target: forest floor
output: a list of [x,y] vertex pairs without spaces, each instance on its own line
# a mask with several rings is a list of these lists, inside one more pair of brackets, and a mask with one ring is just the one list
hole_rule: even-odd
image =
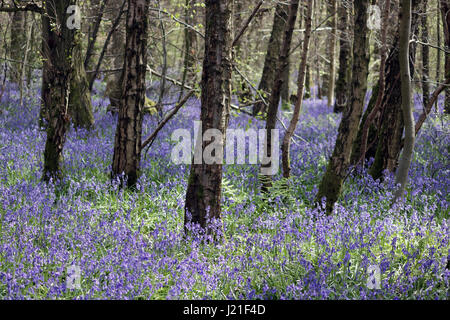
[[[169,137],[178,128],[192,129],[199,116],[199,101],[193,98],[163,130],[154,143],[142,156],[142,175],[136,191],[122,190],[109,180],[116,123],[116,118],[105,111],[109,102],[103,98],[103,84],[97,83],[95,89],[101,94],[93,96],[96,125],[92,131],[70,129],[64,149],[64,180],[56,185],[41,183],[45,132],[38,129],[39,91],[35,89],[20,107],[18,91],[9,85],[0,103],[0,206],[0,299],[203,299],[449,299],[450,270],[445,268],[450,255],[449,233],[450,137],[448,118],[435,110],[419,134],[411,170],[407,197],[404,203],[390,207],[394,185],[392,175],[386,175],[383,182],[373,180],[365,170],[351,173],[334,213],[330,218],[310,207],[335,141],[340,116],[333,114],[324,100],[306,99],[303,113],[292,149],[292,179],[288,181],[288,189],[280,188],[285,183],[277,177],[269,199],[265,199],[258,190],[258,165],[226,165],[223,183],[223,242],[215,243],[202,242],[203,236],[193,231],[185,238],[183,227],[185,195],[189,166],[172,164],[170,156],[174,144]],[[231,117],[231,128],[263,128],[263,122],[242,114]],[[71,266],[80,268],[80,288],[70,289],[68,271]],[[370,289],[369,272],[379,269],[381,273],[380,289]],[[144,133],[149,134],[158,122],[147,115],[144,122]],[[421,112],[421,101],[416,97],[416,115]],[[173,102],[177,97],[169,97],[167,103]]]

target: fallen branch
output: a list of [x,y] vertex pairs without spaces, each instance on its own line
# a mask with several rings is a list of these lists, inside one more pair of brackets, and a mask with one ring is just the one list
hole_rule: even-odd
[[[181,87],[181,86],[189,90],[193,90],[195,89],[187,85],[183,85],[180,81],[177,80],[166,76],[165,79],[170,82],[171,82],[176,85]],[[152,69],[151,68],[148,64],[147,66],[147,70],[152,74],[160,78],[164,77],[163,76],[163,75]]]
[[444,89],[445,90],[450,84],[450,79],[448,76],[447,79],[444,84],[440,85],[433,93],[427,105],[428,106],[424,106],[424,112],[420,115],[418,120],[415,126],[415,134],[417,135],[426,119],[429,113],[430,113],[434,103],[437,101],[438,97]]
[[195,92],[194,90],[191,90],[175,107],[166,117],[158,126],[150,136],[142,143],[141,148],[142,149],[143,149],[149,145],[151,145],[159,132],[165,125],[181,108]]

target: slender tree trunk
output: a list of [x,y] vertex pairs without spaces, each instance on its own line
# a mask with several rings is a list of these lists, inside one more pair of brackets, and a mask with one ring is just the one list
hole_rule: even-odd
[[347,23],[349,22],[347,4],[343,1],[339,1],[339,5],[338,9],[340,46],[339,49],[339,61],[338,78],[336,82],[336,95],[334,107],[334,112],[338,113],[344,111],[349,99],[349,88],[351,64],[351,41]]
[[[321,73],[320,74],[321,66],[321,61],[319,56],[320,52],[320,33],[319,33],[314,36],[314,54],[315,58],[314,62],[315,66],[315,83],[317,86],[316,97],[314,98],[320,99],[322,98],[322,94]],[[315,16],[315,25],[319,25],[321,16],[320,0],[316,0],[318,1],[315,1],[315,12],[317,13]]]
[[[96,44],[101,22],[103,18],[104,12],[109,0],[103,0],[100,4],[100,0],[92,0],[89,12],[91,16],[91,22],[88,29],[87,33],[89,37],[86,52],[83,63],[85,70],[92,70],[94,67],[93,59],[94,54],[98,51]],[[91,75],[94,76],[94,74]]]
[[148,13],[150,0],[128,0],[128,8],[126,22],[126,42],[123,72],[122,96],[119,111],[119,117],[116,131],[114,152],[112,170],[112,177],[115,178],[123,173],[127,179],[127,186],[134,187],[137,182],[139,173],[141,153],[142,113],[145,101],[145,79],[147,67],[147,41]]
[[355,17],[355,23],[353,53],[352,81],[351,83],[352,97],[349,107],[344,112],[339,128],[335,147],[324,176],[321,182],[316,199],[317,204],[321,202],[324,197],[326,200],[326,212],[330,215],[340,194],[345,177],[346,177],[350,161],[350,157],[353,143],[356,137],[363,108],[367,88],[368,66],[369,62],[368,51],[368,35],[367,18],[368,0],[354,1]]
[[41,36],[40,27],[35,18],[36,13],[32,12],[28,12],[31,21],[32,27],[31,39],[29,51],[28,56],[28,62],[29,66],[27,66],[26,71],[26,82],[29,88],[32,80],[34,68],[32,66],[36,65],[41,58],[41,54],[40,50],[42,41]]
[[[439,48],[441,45],[441,29],[440,31],[441,15],[437,13],[436,23],[437,43],[438,48],[436,54],[436,61],[437,59],[436,68],[436,82],[440,83],[440,78],[441,58],[441,51]],[[437,12],[439,13],[440,11],[440,1],[436,1]],[[438,107],[438,102],[436,99],[436,110]]]
[[411,0],[402,0],[400,14],[401,16],[400,29],[399,55],[401,78],[402,112],[405,124],[405,139],[404,146],[398,169],[396,173],[396,184],[401,184],[395,194],[395,198],[397,199],[402,197],[406,187],[409,170],[412,160],[415,138],[415,129],[414,118],[412,108],[411,81],[409,63],[409,44],[411,28]]
[[288,109],[290,108],[289,103],[290,97],[289,93],[290,83],[290,72],[291,60],[289,55],[287,59],[288,60],[286,69],[283,72],[283,84],[281,90],[281,95],[282,105],[284,109]]
[[306,69],[305,84],[305,89],[304,98],[308,99],[309,98],[311,97],[311,75],[310,66],[308,62],[307,63]]
[[[440,75],[441,55],[441,51],[439,48],[441,45],[441,32],[440,28],[441,20],[441,14],[438,14],[436,20],[436,30],[437,44],[438,48],[436,50],[436,61],[437,59],[436,68],[436,82],[440,82]],[[440,13],[440,1],[436,1],[436,4],[437,12]]]
[[[271,35],[268,46],[262,75],[261,78],[258,89],[269,94],[266,98],[270,99],[271,89],[272,91],[272,85],[275,79],[277,70],[277,63],[280,53],[281,45],[282,47],[283,34],[288,16],[288,5],[283,3],[278,3],[275,11]],[[253,114],[256,115],[265,109],[264,103],[258,103],[254,105]]]
[[21,68],[20,85],[19,84],[20,92],[20,104],[22,107],[23,103],[23,97],[24,91],[23,93],[25,78],[27,67],[29,56],[30,46],[32,38],[32,34],[34,23],[32,22],[27,26],[26,39],[26,44],[24,50],[23,67]]
[[[275,130],[277,118],[279,103],[284,80],[284,72],[287,67],[288,69],[288,58],[290,51],[291,45],[299,4],[299,0],[291,0],[289,8],[289,12],[286,26],[285,27],[283,42],[282,47],[277,66],[276,78],[274,79],[272,93],[270,97],[266,121],[265,154],[270,160],[274,151],[272,145],[272,138],[273,130]],[[261,177],[262,185],[262,191],[266,193],[272,184],[272,175],[264,175]],[[269,162],[261,166],[263,170],[269,170],[273,165],[269,160]]]
[[[219,156],[224,154],[225,136],[228,124],[231,99],[232,46],[232,22],[233,0],[206,0],[205,33],[205,51],[201,86],[202,90],[201,99],[201,115],[202,127],[196,140],[195,149],[200,151],[202,155],[213,146],[215,155],[218,159],[208,164],[203,158],[201,164],[193,159],[187,191],[185,209],[185,225],[192,223],[198,224],[203,228],[208,228],[208,219],[221,219],[222,173],[223,158]],[[203,141],[203,132],[211,129],[217,129],[222,135],[222,139],[218,141]]]
[[20,83],[22,66],[22,62],[15,62],[18,61],[22,61],[26,39],[25,37],[26,33],[25,26],[25,18],[27,13],[22,11],[12,13],[10,49],[9,47],[10,54],[10,58],[16,61],[11,64],[10,78],[11,82],[18,84]]
[[[185,27],[184,32],[184,61],[182,81],[181,92],[179,96],[179,100],[183,99],[184,93],[184,85],[187,83],[189,86],[195,79],[195,65],[197,53],[197,36],[195,32],[191,28]],[[196,7],[195,8],[196,0],[185,0],[185,22],[190,25],[194,25],[195,21]]]
[[[422,49],[422,83],[423,105],[424,107],[428,105],[429,98],[430,94],[430,88],[429,83],[430,79],[429,60],[429,46],[423,44]],[[427,9],[427,0],[424,0],[423,6],[423,10],[424,14],[421,18],[421,34],[422,42],[426,43],[430,42],[429,39],[428,27],[427,14],[426,15]]]
[[[446,49],[450,51],[450,0],[440,0],[440,4],[442,16],[444,35],[444,41]],[[445,113],[450,114],[450,86],[445,91],[445,102],[444,107]],[[446,52],[445,55],[445,75],[447,78],[450,74],[450,54]]]
[[335,83],[336,63],[335,59],[337,28],[337,0],[330,0],[329,5],[329,13],[332,17],[330,23],[332,29],[330,33],[329,44],[329,57],[330,61],[329,66],[328,87],[327,91],[328,99],[328,106],[334,105],[335,87]]
[[[113,69],[119,69],[123,68],[124,62],[124,50],[126,42],[125,30],[125,26],[121,19],[115,31],[113,31],[111,38],[111,45],[109,50],[109,54],[113,55],[112,64]],[[106,88],[105,92],[110,102],[108,109],[112,111],[118,110],[121,102],[122,88],[122,82],[123,70],[108,74],[106,81]],[[114,22],[121,9],[124,0],[112,0],[109,2],[112,12],[111,18]]]
[[43,55],[42,102],[41,114],[45,120],[47,135],[44,153],[44,167],[43,180],[47,181],[52,178],[56,180],[61,177],[60,164],[67,131],[69,124],[69,118],[68,113],[69,103],[70,83],[74,73],[73,49],[75,45],[74,40],[76,30],[68,27],[67,23],[69,16],[67,9],[69,5],[77,5],[77,0],[49,0],[44,3],[45,14],[42,17],[42,23],[43,43],[42,47]]
[[298,82],[297,101],[296,101],[292,119],[284,137],[282,145],[282,154],[283,176],[289,179],[291,170],[290,161],[290,148],[291,140],[298,123],[300,116],[303,100],[305,79],[307,60],[311,33],[313,5],[313,0],[308,1],[305,18],[305,33],[303,41],[303,45],[299,70]]

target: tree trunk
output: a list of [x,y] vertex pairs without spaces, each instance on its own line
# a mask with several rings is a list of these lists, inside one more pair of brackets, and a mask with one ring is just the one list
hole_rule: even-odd
[[305,89],[304,98],[308,99],[309,98],[311,97],[311,75],[310,66],[308,62],[306,68],[305,85]]
[[[372,112],[375,107],[378,95],[380,88],[380,84],[378,81],[372,89],[372,94],[370,99],[366,110],[363,115],[358,132],[358,133],[352,148],[351,159],[350,164],[355,166],[361,158],[361,144],[364,127],[368,117]],[[365,160],[375,157],[377,147],[374,143],[377,139],[379,118],[381,117],[381,110],[375,114],[375,118],[371,122],[367,136],[367,143],[365,155]]]
[[[110,54],[114,56],[112,60],[112,68],[117,70],[122,68],[124,64],[124,50],[126,42],[124,23],[121,20],[116,29],[112,34],[111,45],[109,51]],[[106,79],[106,88],[105,93],[111,103],[107,110],[113,111],[118,110],[121,102],[122,88],[122,78],[123,72],[122,70],[116,71],[109,74]],[[122,6],[123,0],[110,0],[110,4],[112,12],[111,18],[112,20],[116,19],[117,15],[120,11]]]
[[[437,59],[436,68],[436,82],[440,82],[441,81],[440,77],[441,61],[441,51],[439,48],[441,45],[441,32],[440,27],[441,19],[441,15],[439,14],[440,10],[440,1],[436,1],[437,12],[438,12],[436,20],[436,25],[437,43],[438,49],[437,47],[436,56],[436,61]],[[436,111],[438,107],[438,100],[436,100]]]
[[[422,83],[423,105],[424,107],[428,105],[429,98],[430,94],[430,88],[429,84],[430,78],[429,79],[430,74],[429,65],[429,46],[423,44],[422,49]],[[424,0],[424,5],[423,3],[424,8],[423,12],[425,13],[421,18],[421,34],[422,42],[426,43],[430,42],[429,39],[428,27],[427,14],[426,15],[427,9],[427,0]]]
[[333,15],[330,21],[330,26],[332,29],[330,32],[328,47],[330,63],[329,62],[328,85],[327,91],[328,101],[328,106],[334,105],[335,85],[335,81],[336,63],[335,59],[337,28],[337,18],[336,20],[337,12],[337,0],[330,0],[328,7],[329,15]]
[[404,146],[398,169],[396,173],[396,184],[401,184],[395,194],[395,198],[397,199],[402,197],[405,190],[408,177],[408,174],[413,154],[415,138],[415,129],[414,118],[412,108],[411,81],[409,65],[409,44],[411,24],[411,0],[402,0],[400,14],[400,30],[399,55],[401,78],[402,111],[405,124],[405,139]]
[[99,30],[105,9],[106,5],[108,4],[108,0],[103,0],[100,5],[100,0],[91,0],[90,8],[89,8],[88,12],[91,17],[92,24],[90,23],[87,30],[88,40],[86,52],[83,63],[86,70],[93,70],[94,66],[92,58],[98,50],[96,43],[97,38]]
[[[285,71],[288,66],[288,58],[290,51],[294,28],[297,17],[297,13],[299,5],[299,0],[291,0],[287,22],[285,29],[282,47],[278,62],[277,61],[276,77],[273,83],[273,88],[270,97],[266,121],[265,154],[270,160],[274,151],[272,147],[272,132],[276,127],[278,109],[284,78],[283,76]],[[262,189],[263,192],[267,192],[272,183],[272,175],[263,175],[261,178],[263,184]],[[265,163],[262,164],[262,170],[272,170],[272,162]]]
[[[262,75],[259,85],[258,90],[269,93],[266,100],[269,101],[273,83],[275,79],[277,70],[277,63],[280,53],[281,46],[287,18],[288,18],[288,8],[289,10],[288,4],[278,3],[275,10],[271,35],[268,46]],[[256,115],[260,112],[265,110],[265,106],[264,103],[256,103],[253,108],[253,114]]]
[[24,49],[26,38],[25,18],[27,13],[22,11],[12,13],[11,29],[10,52],[10,58],[15,61],[11,64],[10,78],[11,82],[17,83],[18,85],[21,79],[22,69],[22,64]]
[[340,194],[344,180],[348,172],[351,152],[353,143],[356,137],[361,116],[364,105],[365,96],[367,88],[368,66],[369,62],[368,51],[368,35],[367,18],[368,0],[354,1],[355,17],[355,23],[353,53],[353,60],[351,89],[352,95],[350,105],[344,112],[343,117],[338,130],[338,135],[333,153],[326,170],[326,172],[321,182],[316,199],[317,204],[321,202],[323,197],[326,199],[326,212],[330,215]]
[[113,179],[123,173],[129,187],[134,187],[137,182],[139,173],[141,152],[142,114],[145,101],[145,79],[147,67],[147,36],[149,0],[128,0],[128,8],[126,22],[126,40],[125,55],[123,69],[124,74],[123,78],[121,103],[119,109],[119,117],[116,132],[112,171]]
[[[440,3],[443,23],[444,37],[445,48],[450,51],[450,0],[440,0]],[[445,102],[444,107],[445,113],[450,114],[450,86],[445,91]],[[450,74],[450,55],[447,51],[445,54],[445,75],[447,80]]]
[[42,103],[41,114],[45,123],[47,135],[44,153],[44,167],[43,180],[47,181],[51,179],[59,179],[61,176],[60,164],[67,131],[69,124],[68,107],[70,88],[70,83],[74,73],[74,63],[73,59],[74,37],[77,30],[69,28],[66,24],[68,20],[69,16],[67,9],[69,5],[76,5],[77,0],[50,0],[45,2],[44,9],[45,13],[42,17],[42,27],[43,41],[42,45],[43,59],[42,94]]
[[94,117],[92,108],[91,95],[89,88],[89,84],[84,66],[84,62],[82,52],[82,34],[78,31],[74,39],[73,58],[74,71],[71,83],[69,101],[69,112],[71,120],[75,128],[79,128],[80,127],[88,129],[92,127],[94,123]]
[[366,155],[368,138],[371,128],[373,129],[374,120],[379,117],[380,110],[385,92],[385,71],[387,47],[387,33],[390,10],[390,0],[386,0],[383,14],[381,36],[380,61],[380,66],[379,77],[376,95],[375,105],[369,107],[370,111],[363,117],[364,121],[360,125],[361,130],[359,130],[357,138],[355,142],[359,144],[353,147],[357,149],[356,151],[352,156],[352,164],[356,165],[361,162],[363,166]]
[[[206,0],[205,33],[205,53],[204,57],[201,87],[201,115],[202,127],[196,140],[195,151],[199,150],[202,154],[214,144],[215,156],[223,155],[226,131],[228,124],[231,99],[232,45],[232,31],[231,26],[232,22],[233,0]],[[185,225],[192,223],[198,224],[203,228],[208,228],[208,219],[221,219],[222,173],[223,158],[206,164],[203,158],[200,164],[193,158],[186,197],[185,212]],[[222,139],[218,141],[203,141],[203,132],[211,129],[219,130],[222,135]]]
[[336,82],[336,94],[334,108],[335,113],[343,112],[345,110],[349,97],[349,84],[351,76],[350,72],[351,70],[351,40],[348,28],[349,19],[348,16],[348,10],[344,1],[339,1],[338,13],[339,23],[339,34],[340,38],[339,61],[338,78]]
[[[382,116],[379,128],[378,137],[376,142],[377,148],[374,162],[369,172],[375,180],[382,177],[384,169],[394,173],[397,166],[397,162],[401,147],[401,140],[404,129],[404,125],[401,105],[401,86],[400,75],[399,52],[399,30],[397,29],[392,49],[386,63],[386,67],[385,94],[383,100],[381,109]],[[412,0],[412,5],[411,34],[416,35],[419,19],[419,11],[421,0]],[[414,64],[416,52],[416,47],[415,43],[410,43],[410,72],[412,77],[414,74]]]
[[[184,94],[184,85],[186,84],[191,85],[195,80],[195,65],[197,53],[197,36],[195,32],[191,28],[185,27],[184,32],[184,61],[182,81],[181,91],[179,96],[179,100],[183,98]],[[185,22],[190,25],[195,25],[195,20],[196,8],[195,6],[196,0],[185,0]]]
[[299,70],[298,81],[297,101],[296,101],[292,119],[284,137],[282,145],[282,156],[283,174],[284,178],[289,178],[291,169],[290,162],[290,148],[291,140],[298,123],[300,116],[303,100],[306,69],[309,46],[310,39],[311,33],[313,4],[313,0],[308,1],[305,18],[305,33],[303,41],[303,45]]

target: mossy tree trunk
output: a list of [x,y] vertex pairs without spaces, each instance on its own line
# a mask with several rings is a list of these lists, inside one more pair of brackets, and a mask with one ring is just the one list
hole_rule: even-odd
[[[224,137],[228,126],[231,98],[232,48],[232,22],[233,0],[206,0],[205,31],[205,53],[204,57],[201,87],[201,113],[202,129],[199,133],[199,137],[195,137],[196,149],[203,153],[206,147],[210,145],[213,141],[203,141],[203,132],[212,129],[219,130],[223,136],[222,141],[214,141],[214,144],[218,144],[215,149],[215,154],[223,154],[225,141]],[[222,175],[223,158],[207,165],[202,157],[201,164],[193,160],[187,189],[185,207],[185,225],[192,223],[198,224],[203,228],[208,229],[208,219],[221,219]]]
[[122,91],[120,103],[118,121],[116,131],[112,170],[112,179],[124,174],[121,178],[126,178],[128,187],[134,187],[137,182],[139,174],[141,153],[143,109],[145,102],[145,79],[147,67],[147,45],[149,0],[128,0],[128,8],[126,20],[126,40],[125,55],[123,69],[123,76]]
[[76,129],[80,127],[88,129],[94,125],[94,119],[91,98],[91,93],[89,89],[89,84],[84,66],[83,54],[82,53],[82,36],[81,32],[77,32],[74,41],[75,41],[72,58],[74,67],[74,73],[70,85],[69,108],[69,113],[72,123]]
[[364,104],[367,87],[367,83],[369,59],[368,53],[369,45],[369,31],[367,25],[367,18],[368,0],[354,1],[355,19],[355,23],[353,53],[353,60],[351,89],[352,95],[349,107],[345,110],[338,130],[338,134],[334,150],[329,162],[324,176],[319,186],[319,190],[316,199],[316,203],[320,203],[325,197],[327,214],[331,214],[335,203],[340,195],[343,183],[348,171],[352,146],[356,137]]

